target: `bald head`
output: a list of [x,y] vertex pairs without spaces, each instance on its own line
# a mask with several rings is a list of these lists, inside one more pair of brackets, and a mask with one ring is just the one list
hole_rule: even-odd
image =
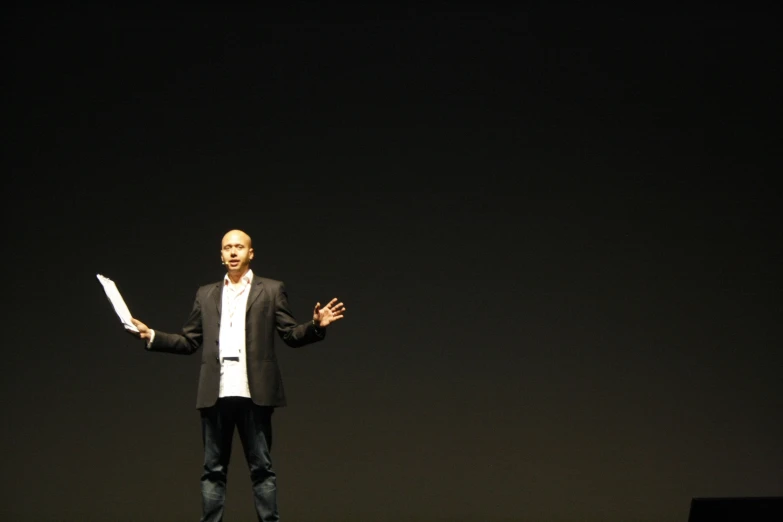
[[244,242],[247,248],[252,248],[252,241],[249,235],[243,231],[238,229],[235,229],[228,232],[223,236],[222,241],[221,247],[225,246],[227,242],[234,243],[235,241],[233,239],[239,239]]

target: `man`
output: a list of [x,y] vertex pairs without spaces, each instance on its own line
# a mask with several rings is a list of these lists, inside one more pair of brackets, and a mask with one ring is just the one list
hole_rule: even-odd
[[203,522],[222,521],[233,432],[237,428],[250,472],[256,510],[260,522],[273,522],[279,520],[276,498],[276,479],[270,455],[272,443],[271,418],[275,408],[287,404],[274,346],[275,330],[287,345],[297,347],[323,340],[328,326],[344,317],[345,306],[335,298],[322,308],[319,301],[314,307],[312,321],[298,325],[288,307],[286,291],[283,282],[260,277],[253,273],[249,266],[254,254],[250,237],[241,230],[230,230],[222,239],[221,260],[227,271],[222,281],[198,288],[190,316],[179,334],[167,333],[153,330],[137,319],[131,319],[139,331],[130,333],[146,341],[147,350],[190,355],[202,347],[202,359],[196,405],[200,412],[204,450],[204,466],[201,481]]

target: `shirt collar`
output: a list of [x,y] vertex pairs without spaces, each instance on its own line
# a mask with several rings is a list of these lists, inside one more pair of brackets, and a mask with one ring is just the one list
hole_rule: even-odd
[[[253,275],[252,269],[249,268],[247,272],[243,275],[240,281],[243,285],[249,285],[252,280],[254,276]],[[228,274],[225,274],[224,279],[224,286],[231,284],[231,280],[228,278]]]

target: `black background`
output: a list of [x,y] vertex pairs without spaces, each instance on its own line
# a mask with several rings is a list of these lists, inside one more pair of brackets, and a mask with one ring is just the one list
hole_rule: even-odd
[[[777,26],[770,14],[715,3],[707,9],[647,5],[616,10],[585,3],[542,3],[440,2],[383,4],[288,2],[285,7],[199,2],[178,6],[15,6],[3,14],[5,135],[4,215],[7,286],[4,341],[2,519],[16,521],[197,520],[202,444],[195,402],[199,358],[147,353],[123,331],[94,274],[115,279],[133,314],[154,328],[176,332],[187,316],[197,286],[222,278],[218,247],[225,231],[240,227],[254,238],[254,272],[286,282],[294,314],[306,321],[314,303],[337,296],[348,305],[347,319],[331,328],[326,342],[297,350],[279,347],[289,406],[275,413],[275,457],[282,519],[295,522],[477,521],[684,521],[692,497],[783,495],[780,193],[774,181],[779,156]],[[227,520],[254,520],[246,466],[237,445],[229,477]]]

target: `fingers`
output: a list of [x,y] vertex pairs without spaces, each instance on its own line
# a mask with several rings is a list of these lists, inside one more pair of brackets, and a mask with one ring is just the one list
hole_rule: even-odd
[[341,315],[330,315],[324,319],[324,321],[326,325],[330,325],[332,324],[338,320],[343,318],[345,316]]
[[327,305],[324,310],[328,319],[330,323],[343,318],[346,311],[346,308],[343,302],[338,302],[338,298],[332,298]]
[[329,309],[333,314],[340,314],[344,313],[346,309],[344,303],[340,302],[332,305]]
[[148,330],[148,327],[142,322],[132,317],[131,316],[131,321],[134,326],[136,326],[139,331],[143,332]]
[[342,318],[346,310],[345,304],[334,297],[321,309],[319,310],[320,302],[316,304],[314,314],[321,316],[322,313],[332,321]]

